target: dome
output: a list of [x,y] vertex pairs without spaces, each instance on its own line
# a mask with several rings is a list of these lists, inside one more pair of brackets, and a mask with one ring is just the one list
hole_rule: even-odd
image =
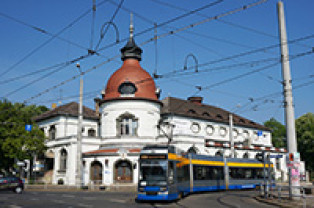
[[139,63],[141,60],[142,49],[137,46],[133,38],[133,24],[131,19],[130,30],[130,37],[127,43],[121,50],[121,58],[123,62],[122,67],[115,72],[113,74],[108,81],[105,91],[105,94],[103,94],[103,100],[122,99],[147,99],[151,100],[158,101],[159,93],[156,88],[155,83],[153,79],[148,72],[141,67]]
[[153,79],[148,72],[145,71],[140,65],[138,59],[128,58],[124,62],[121,68],[116,71],[110,78],[107,83],[107,84],[103,98],[105,100],[120,98],[141,98],[153,100],[158,100],[158,97],[156,93],[156,88],[155,83]]

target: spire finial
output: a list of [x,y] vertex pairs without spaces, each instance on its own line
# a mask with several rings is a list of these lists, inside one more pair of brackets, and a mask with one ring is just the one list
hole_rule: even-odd
[[130,26],[129,30],[130,34],[130,39],[134,38],[133,37],[134,26],[133,25],[133,13],[130,13]]
[[133,13],[130,13],[130,25],[129,30],[130,36],[129,40],[125,46],[121,49],[122,56],[121,58],[123,61],[130,58],[136,59],[139,61],[141,60],[141,56],[142,50],[141,48],[137,46],[133,38],[134,34],[133,19]]

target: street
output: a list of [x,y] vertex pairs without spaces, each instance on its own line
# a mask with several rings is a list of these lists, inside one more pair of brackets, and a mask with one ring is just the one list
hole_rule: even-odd
[[168,203],[138,203],[135,201],[136,193],[124,192],[63,192],[31,191],[27,191],[19,195],[12,192],[0,192],[0,208],[37,208],[42,207],[72,208],[81,207],[85,208],[110,207],[126,207],[130,208],[135,207],[180,207],[184,208],[195,207],[225,207],[236,208],[266,207],[274,207],[269,205],[258,203],[253,197],[258,193],[253,191],[240,191],[218,192],[203,193],[190,195],[179,201]]

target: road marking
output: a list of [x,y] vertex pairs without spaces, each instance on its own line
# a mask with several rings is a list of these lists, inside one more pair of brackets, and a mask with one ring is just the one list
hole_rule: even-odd
[[83,197],[84,200],[95,200],[97,198],[95,197]]
[[120,203],[126,203],[126,201],[125,200],[115,199],[109,199],[108,201]]
[[29,200],[36,201],[40,199],[37,198],[32,198]]
[[10,208],[23,208],[21,206],[13,205],[9,205]]
[[62,200],[53,199],[52,201],[56,203],[66,203]]
[[78,203],[77,205],[81,207],[88,207],[86,208],[92,207],[92,205],[82,204],[84,203]]
[[74,198],[75,196],[74,195],[66,194],[62,194],[62,197],[70,198]]

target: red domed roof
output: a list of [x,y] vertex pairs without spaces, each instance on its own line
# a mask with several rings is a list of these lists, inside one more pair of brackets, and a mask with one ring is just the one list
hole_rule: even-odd
[[[140,65],[138,60],[134,58],[126,58],[121,68],[116,71],[110,78],[107,83],[106,90],[105,88],[105,93],[103,96],[103,100],[108,100],[120,98],[126,98],[130,99],[135,98],[140,98],[152,100],[158,100],[156,93],[156,88],[155,83],[153,79],[148,72],[145,71]],[[119,90],[123,83],[130,84],[134,86],[135,85],[136,90],[134,94],[130,95],[121,95],[121,90]]]

